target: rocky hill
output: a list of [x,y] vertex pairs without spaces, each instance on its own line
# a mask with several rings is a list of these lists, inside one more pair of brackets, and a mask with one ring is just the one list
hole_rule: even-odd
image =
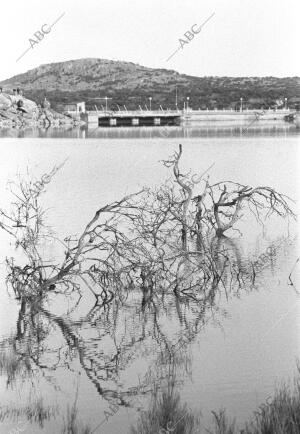
[[196,108],[238,108],[242,96],[244,108],[259,108],[273,106],[280,100],[288,99],[288,105],[293,108],[300,103],[300,77],[277,78],[273,77],[199,77],[184,75],[172,70],[147,68],[133,63],[89,58],[42,65],[27,72],[13,77],[0,83],[4,89],[9,91],[16,87],[21,87],[27,97],[39,103],[46,97],[51,103],[52,107],[58,110],[62,109],[62,104],[77,101],[86,101],[88,107],[92,108],[96,104],[99,108],[105,101],[99,98],[109,97],[109,107],[114,109],[125,104],[128,109],[149,106],[149,97],[152,97],[152,108],[158,108],[160,104],[165,108],[175,108],[177,90],[179,108],[182,108],[184,101],[189,97],[189,106]]

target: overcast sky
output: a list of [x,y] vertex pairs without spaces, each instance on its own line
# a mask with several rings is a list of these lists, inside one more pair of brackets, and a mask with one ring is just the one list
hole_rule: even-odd
[[[215,75],[220,76],[291,76],[300,75],[299,56],[300,32],[299,20],[300,12],[300,0],[118,0],[29,0],[21,1],[5,0],[1,5],[1,58],[0,81],[41,65],[41,64],[90,57],[129,61],[150,67],[174,69],[179,72],[199,76]],[[31,49],[16,63],[16,59],[30,46],[29,40],[44,24],[51,25],[64,11],[65,14],[42,40]],[[195,31],[212,13],[216,13],[202,28],[200,32],[168,61],[168,57],[179,47],[179,40],[194,25]]]

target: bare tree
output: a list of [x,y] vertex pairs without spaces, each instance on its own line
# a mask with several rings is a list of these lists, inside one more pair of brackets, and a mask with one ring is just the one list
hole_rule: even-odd
[[[204,181],[203,176],[211,169],[212,165],[200,176],[182,173],[179,168],[179,164],[182,154],[182,145],[179,145],[179,152],[175,152],[172,157],[162,163],[167,167],[172,167],[174,175],[175,181],[181,188],[181,193],[183,197],[181,217],[183,237],[183,244],[187,249],[187,232],[195,230],[196,234],[203,230],[203,224],[214,229],[217,236],[222,236],[227,230],[232,229],[239,220],[244,205],[247,205],[250,211],[254,214],[258,221],[261,221],[262,217],[270,217],[273,213],[283,218],[287,217],[296,218],[289,204],[292,199],[270,187],[264,186],[252,187],[231,181],[224,181],[213,184],[209,184],[209,176]],[[203,192],[192,198],[195,186],[203,182]],[[188,223],[188,215],[193,217],[189,220],[193,223]]]
[[[183,150],[181,144],[178,151],[162,164],[172,169],[174,178],[154,189],[145,189],[99,208],[78,237],[67,237],[60,242],[63,249],[61,261],[44,262],[39,245],[54,236],[44,224],[44,212],[38,200],[60,167],[55,167],[37,182],[20,180],[19,184],[10,184],[14,200],[11,213],[0,210],[1,218],[0,227],[14,238],[17,248],[21,247],[28,262],[23,266],[16,264],[13,258],[6,259],[9,272],[7,279],[18,298],[42,297],[50,291],[67,294],[77,291],[80,298],[83,288],[88,288],[101,303],[108,303],[118,294],[137,287],[143,291],[145,300],[155,292],[170,292],[192,296],[201,296],[210,285],[218,286],[229,268],[240,274],[240,263],[235,261],[224,248],[216,253],[214,236],[221,237],[228,229],[234,229],[241,216],[241,211],[247,207],[256,217],[258,221],[273,214],[283,217],[295,217],[289,205],[289,198],[269,187],[250,187],[231,181],[210,184],[208,174],[209,168],[199,175],[182,172],[179,168]],[[249,275],[249,268],[243,273]],[[227,242],[227,250],[231,248]]]
[[221,237],[228,229],[233,228],[240,218],[243,206],[247,205],[249,209],[255,216],[259,222],[263,216],[269,217],[273,214],[283,217],[290,217],[295,218],[295,215],[290,207],[289,203],[291,200],[288,196],[279,193],[272,188],[264,186],[252,187],[229,181],[224,182],[220,182],[209,187],[209,194],[213,204],[213,211],[215,220],[216,234]]

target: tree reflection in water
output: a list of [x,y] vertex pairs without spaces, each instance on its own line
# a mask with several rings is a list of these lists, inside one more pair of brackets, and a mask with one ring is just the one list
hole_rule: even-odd
[[[247,207],[259,221],[262,214],[284,217],[295,217],[285,196],[268,187],[253,188],[228,181],[211,185],[206,177],[180,173],[179,166],[182,150],[181,145],[179,151],[163,164],[173,169],[174,179],[153,190],[146,189],[99,208],[78,237],[67,237],[58,243],[64,248],[55,261],[46,260],[42,253],[47,242],[56,239],[43,222],[44,212],[39,203],[40,195],[60,167],[56,167],[38,181],[21,181],[17,189],[13,185],[12,192],[16,198],[10,214],[2,210],[0,228],[6,231],[15,241],[16,248],[21,249],[25,257],[25,265],[16,263],[14,258],[7,258],[8,275],[7,280],[20,304],[16,333],[1,342],[0,370],[7,379],[7,387],[16,390],[25,380],[29,391],[42,391],[46,381],[58,395],[66,393],[65,384],[59,380],[59,372],[69,373],[76,377],[83,373],[93,386],[97,394],[114,409],[143,407],[143,398],[160,389],[168,380],[173,388],[165,397],[171,398],[170,409],[180,408],[174,389],[176,383],[180,382],[190,373],[191,359],[188,349],[205,326],[212,321],[217,322],[224,315],[223,300],[257,288],[264,269],[272,264],[277,253],[285,243],[284,239],[270,245],[264,254],[256,258],[242,257],[236,240],[225,236],[224,232],[235,229],[243,206]],[[50,297],[64,297],[72,306],[67,315],[59,315],[51,308]],[[86,305],[84,300],[88,292],[94,295],[95,305],[87,312],[81,314]],[[137,372],[139,365],[148,367],[130,383],[130,370]],[[44,420],[55,414],[46,409],[39,412]],[[76,412],[72,410],[69,414],[74,423]],[[5,412],[7,418],[15,412]],[[33,421],[25,411],[28,420]]]
[[[1,341],[0,371],[7,379],[7,387],[17,390],[18,383],[26,381],[29,388],[41,391],[43,382],[47,381],[58,394],[64,393],[64,386],[55,374],[61,370],[67,370],[77,377],[79,371],[77,362],[80,362],[80,370],[94,386],[98,394],[107,402],[107,406],[143,408],[144,399],[157,392],[167,383],[172,385],[170,408],[164,401],[163,410],[171,409],[180,404],[173,389],[190,373],[191,360],[188,349],[208,322],[218,322],[226,313],[222,299],[238,296],[244,291],[250,291],[259,287],[260,273],[274,261],[278,252],[286,245],[284,240],[268,249],[263,261],[254,262],[242,258],[234,241],[226,238],[213,238],[210,246],[216,278],[212,279],[199,293],[198,287],[192,287],[190,273],[186,272],[186,282],[181,277],[181,284],[189,287],[189,291],[174,292],[154,291],[142,282],[140,286],[129,290],[109,303],[96,303],[93,308],[78,318],[74,319],[81,306],[73,300],[74,305],[71,314],[67,316],[57,315],[46,308],[44,297],[34,302],[22,300],[18,317],[15,334]],[[138,365],[141,360],[147,360],[147,368],[140,378],[135,378],[135,383],[129,385],[126,376],[127,370]],[[32,422],[37,421],[31,414],[39,414],[39,423],[57,414],[48,408],[35,411],[32,406],[31,412],[23,411],[22,414]],[[5,419],[12,419],[17,415],[12,408],[5,413]],[[162,400],[170,395],[161,395]]]

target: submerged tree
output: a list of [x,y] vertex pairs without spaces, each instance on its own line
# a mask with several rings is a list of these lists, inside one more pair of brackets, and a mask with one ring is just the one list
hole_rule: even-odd
[[[148,358],[147,346],[142,343],[151,337],[156,359],[154,363],[160,376],[157,380],[170,377],[167,366],[188,365],[186,349],[203,327],[219,312],[218,295],[223,293],[226,298],[255,287],[257,277],[262,270],[271,263],[281,242],[272,244],[265,253],[252,260],[243,258],[239,251],[237,241],[224,235],[228,230],[236,228],[242,212],[251,211],[259,221],[273,213],[283,217],[294,217],[287,197],[268,187],[251,187],[228,181],[211,184],[207,170],[199,175],[182,173],[181,166],[182,146],[163,164],[172,170],[174,176],[156,188],[147,188],[108,204],[99,207],[78,236],[68,236],[63,240],[57,240],[53,232],[46,226],[45,215],[40,198],[61,166],[56,166],[37,181],[22,179],[17,183],[9,183],[14,198],[10,210],[0,209],[0,228],[14,239],[16,249],[22,252],[23,259],[7,258],[7,281],[20,303],[16,334],[1,342],[0,372],[7,375],[9,385],[13,385],[18,376],[34,379],[39,372],[57,388],[53,373],[59,368],[72,369],[72,360],[77,357],[81,369],[95,387],[99,395],[112,405],[130,407],[136,394],[149,394],[154,383],[145,377],[142,391],[135,385],[119,390],[119,375],[140,355]],[[148,415],[141,418],[138,428],[139,432],[146,431],[154,423],[156,429],[166,430],[170,427],[166,415],[178,412],[183,415],[186,410],[179,402],[173,387],[162,392]],[[91,291],[96,300],[95,306],[84,316],[74,321],[70,316],[59,316],[46,309],[44,301],[48,294],[68,296],[70,300],[78,296],[78,303],[85,290]],[[161,324],[162,311],[165,319],[175,318],[180,326],[178,336],[168,336]],[[47,260],[44,256],[45,247],[54,239],[62,247],[55,260]],[[80,336],[81,328],[85,331],[87,327],[97,331],[98,339],[86,340]],[[112,340],[112,348],[106,354],[102,347],[104,336]],[[75,413],[72,409],[66,422],[66,429],[73,429]],[[56,332],[62,338],[55,349],[49,337]],[[138,303],[128,306],[127,298],[129,294],[138,295]],[[160,417],[158,426],[153,417],[157,410]],[[189,424],[192,430],[195,422],[191,416]],[[121,330],[116,327],[119,320]]]
[[240,282],[241,275],[252,283],[259,270],[251,264],[241,264],[240,259],[229,254],[235,241],[225,243],[224,232],[235,228],[243,212],[247,209],[254,214],[258,221],[273,214],[283,217],[296,217],[289,205],[290,199],[269,187],[252,187],[229,181],[210,184],[207,170],[200,175],[183,173],[179,166],[182,155],[182,147],[162,164],[172,169],[174,178],[155,189],[147,188],[99,208],[78,237],[66,237],[62,242],[61,261],[45,262],[40,246],[55,238],[44,222],[44,211],[40,204],[40,199],[50,181],[61,166],[57,166],[36,182],[22,179],[17,183],[9,184],[14,198],[10,212],[0,210],[1,218],[0,227],[15,239],[16,248],[22,249],[26,259],[25,265],[17,264],[13,257],[6,260],[9,272],[7,280],[20,300],[42,297],[50,292],[69,294],[75,291],[81,296],[82,288],[88,288],[101,303],[108,303],[113,297],[120,296],[130,289],[138,287],[143,291],[145,299],[155,292],[171,292],[201,299],[205,298],[211,289],[219,286],[229,271],[232,281]]

